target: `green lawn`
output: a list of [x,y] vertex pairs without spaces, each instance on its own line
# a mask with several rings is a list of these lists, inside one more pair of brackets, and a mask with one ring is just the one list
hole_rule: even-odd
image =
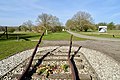
[[[25,32],[18,32],[14,33],[9,33],[8,37],[10,38],[7,40],[17,40],[19,37],[20,40],[29,41],[34,40],[38,40],[40,37],[41,33]],[[69,33],[65,32],[58,32],[54,33],[48,33],[48,35],[44,35],[43,39],[46,40],[69,40],[71,35]],[[87,40],[82,38],[81,38],[73,37],[73,40]],[[0,37],[0,40],[6,40],[6,38],[4,35],[1,39]]]
[[[29,41],[33,39],[39,39],[39,38],[41,34],[40,33],[26,32],[17,32],[13,33],[8,33],[8,37],[9,39],[7,40],[17,40],[19,38],[21,40],[25,40]],[[6,40],[6,36],[5,35],[1,37],[0,36],[0,40]],[[1,32],[1,34],[2,34],[2,33]]]
[[[43,40],[70,40],[70,37],[71,35],[68,33],[67,32],[55,32],[55,33],[48,33],[48,35],[45,34],[43,38]],[[40,33],[30,33],[29,31],[28,33],[24,33],[24,35],[22,35],[22,37],[20,37],[22,39],[22,38],[28,39],[28,40],[38,40],[40,37],[41,34]],[[73,37],[73,40],[87,40],[83,38],[77,38],[77,37]],[[23,34],[23,33],[22,34]]]
[[[39,39],[39,38],[41,34],[39,33],[24,32],[17,32],[13,33],[9,33],[8,38],[10,39],[6,39],[6,36],[4,36],[0,37],[0,60],[12,55],[25,50],[33,48],[36,46],[37,42],[33,41],[30,40],[35,39]],[[17,39],[19,36],[19,42]],[[1,32],[0,34],[2,34]]]
[[[43,39],[44,40],[70,40],[70,36],[71,36],[69,33],[65,32],[58,32],[56,33],[51,33],[49,34],[44,36]],[[73,40],[88,40],[83,38],[78,38],[74,36],[73,35]]]
[[14,41],[10,40],[12,41],[0,41],[0,60],[5,58],[16,53],[29,49],[35,47],[35,46],[37,43],[38,42],[24,41]]
[[[77,32],[77,33],[86,35],[91,36],[99,37],[108,38],[116,38],[120,39],[120,30],[109,30],[105,33],[99,33],[98,31],[92,32]],[[114,34],[115,37],[113,37]]]
[[[9,40],[5,39],[5,36],[1,37],[0,40],[0,60],[12,55],[25,50],[29,49],[34,48],[37,43],[37,42],[31,40],[39,40],[41,34],[39,33],[24,32],[20,33],[22,32],[16,32],[18,33],[13,33],[9,34],[9,39],[7,39]],[[69,33],[65,32],[58,32],[56,33],[49,33],[48,35],[44,35],[43,38],[43,40],[70,40],[70,36],[71,36]],[[81,38],[73,37],[73,40],[87,40],[82,38]],[[18,35],[20,40],[18,41],[17,39]]]

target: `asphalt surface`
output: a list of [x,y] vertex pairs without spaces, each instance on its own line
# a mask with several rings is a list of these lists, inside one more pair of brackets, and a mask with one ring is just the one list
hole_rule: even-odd
[[[115,60],[120,63],[120,42],[118,41],[106,41],[92,40],[87,40],[85,41],[73,41],[73,46],[80,46],[91,49],[99,51],[114,59]],[[44,43],[40,46],[61,46],[59,45],[64,46],[69,46],[69,43],[71,42],[67,41],[45,41],[41,42]]]
[[[116,39],[104,38],[100,38],[88,36],[82,35],[68,31],[70,33],[77,37],[79,37],[91,39],[92,40],[78,41],[73,41],[73,46],[80,46],[91,49],[99,51],[112,58],[118,62],[119,64],[120,62],[120,39]],[[41,43],[44,43],[40,46],[58,46],[56,45],[61,46],[59,45],[64,46],[69,46],[69,43],[71,42],[67,41],[63,41],[59,40],[55,41],[49,41],[45,40]]]

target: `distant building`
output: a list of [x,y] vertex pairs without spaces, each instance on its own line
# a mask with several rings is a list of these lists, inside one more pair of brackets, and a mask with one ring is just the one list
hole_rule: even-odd
[[98,31],[101,32],[107,32],[107,26],[99,26]]

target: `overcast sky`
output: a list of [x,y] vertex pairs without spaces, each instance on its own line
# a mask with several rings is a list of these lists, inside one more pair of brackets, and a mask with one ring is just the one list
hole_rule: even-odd
[[34,22],[35,24],[38,15],[40,15],[42,13],[46,13],[51,14],[58,17],[63,24],[69,19],[72,18],[73,15],[79,11],[83,11],[87,12],[91,14],[93,18],[95,23],[102,22],[112,22],[112,21],[117,24],[120,23],[120,0],[0,0],[0,25],[4,25],[13,26],[20,25],[24,22],[28,20],[30,20]]

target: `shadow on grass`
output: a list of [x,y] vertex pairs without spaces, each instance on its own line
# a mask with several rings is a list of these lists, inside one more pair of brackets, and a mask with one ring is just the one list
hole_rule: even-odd
[[21,40],[30,41],[30,38],[39,37],[41,35],[35,35],[23,34],[8,34],[8,39],[6,39],[6,35],[4,35],[0,37],[0,41],[11,40]]

